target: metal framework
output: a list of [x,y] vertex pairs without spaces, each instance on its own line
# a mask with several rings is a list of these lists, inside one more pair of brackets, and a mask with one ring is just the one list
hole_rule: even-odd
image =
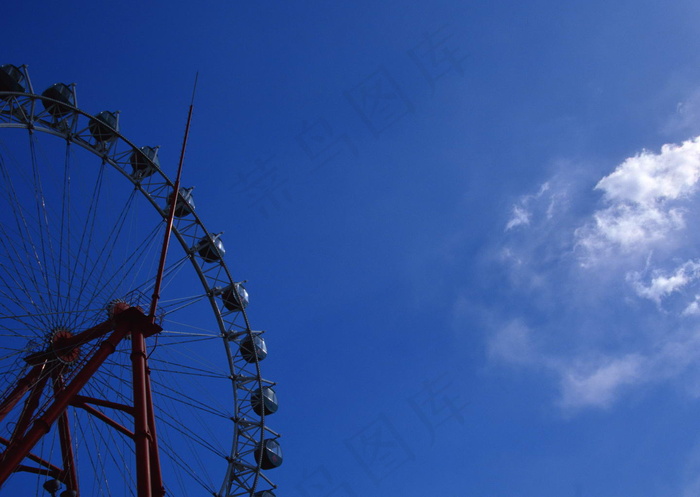
[[[0,399],[0,421],[24,399],[22,412],[10,438],[0,438],[5,449],[0,456],[0,486],[15,472],[27,472],[50,477],[61,481],[78,496],[78,476],[68,412],[69,407],[82,410],[123,436],[133,440],[136,462],[137,497],[160,497],[166,493],[161,479],[156,426],[158,422],[153,405],[146,344],[146,340],[161,332],[154,305],[147,316],[136,303],[115,303],[109,319],[95,327],[77,332],[54,332],[50,343],[40,350],[35,349],[23,358],[29,369],[17,378],[15,386]],[[232,391],[233,405],[231,448],[222,465],[221,485],[215,495],[222,497],[250,495],[275,486],[262,471],[264,442],[280,436],[265,425],[265,409],[258,413],[251,407],[253,396],[275,383],[262,378],[257,348],[252,348],[252,357],[243,357],[240,346],[246,341],[251,342],[262,333],[252,330],[244,308],[229,310],[221,298],[225,291],[233,292],[240,302],[241,296],[223,257],[212,259],[202,255],[203,242],[216,240],[216,236],[207,230],[196,212],[186,217],[172,217],[176,202],[169,201],[175,191],[182,191],[163,172],[156,161],[144,154],[148,174],[132,172],[132,155],[141,150],[115,129],[111,128],[112,138],[103,142],[96,139],[89,129],[97,118],[78,108],[34,93],[25,66],[23,72],[28,88],[26,92],[0,92],[0,128],[23,128],[34,134],[38,132],[57,136],[84,149],[120,173],[128,184],[141,194],[164,221],[172,223],[172,233],[191,263],[210,305],[223,345]],[[81,395],[82,388],[122,341],[131,339],[131,358],[133,377],[133,406],[119,399],[103,399]],[[60,442],[61,463],[48,461],[33,453],[33,448],[54,426]],[[134,418],[133,429],[105,414],[105,408],[125,413]],[[45,104],[62,105],[66,112],[58,117],[47,111]],[[41,398],[49,389],[53,392],[51,405],[42,405]],[[50,375],[42,374],[53,363],[66,365],[53,368]],[[81,350],[89,349],[90,353],[83,353],[78,365],[75,361]]]

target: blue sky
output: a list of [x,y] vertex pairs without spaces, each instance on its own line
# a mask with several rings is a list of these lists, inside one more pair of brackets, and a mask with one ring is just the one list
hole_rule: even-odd
[[269,422],[281,434],[286,463],[271,475],[281,494],[304,497],[455,496],[690,497],[700,492],[700,367],[700,238],[694,228],[700,176],[700,5],[690,1],[436,2],[321,2],[275,3],[205,2],[15,3],[4,8],[4,63],[27,64],[36,90],[57,82],[76,82],[80,107],[89,112],[119,108],[122,132],[135,142],[161,145],[161,165],[174,175],[194,74],[199,71],[196,104],[184,175],[186,185],[194,185],[198,211],[210,229],[224,232],[228,262],[237,278],[248,280],[251,321],[269,334],[264,376],[277,381],[281,408]]

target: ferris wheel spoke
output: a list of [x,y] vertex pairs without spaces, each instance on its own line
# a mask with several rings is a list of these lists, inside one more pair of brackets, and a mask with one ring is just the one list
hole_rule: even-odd
[[[15,185],[7,168],[4,159],[0,159],[0,168],[6,193],[5,197],[9,204],[14,218],[17,231],[17,236],[10,238],[4,238],[8,235],[4,230],[3,225],[3,246],[7,247],[7,240],[13,240],[17,243],[10,244],[12,248],[12,252],[15,256],[12,261],[16,271],[17,267],[14,261],[33,261],[37,265],[31,264],[31,270],[24,272],[29,277],[38,293],[41,288],[49,289],[47,273],[38,249],[31,232],[27,219],[30,214],[25,209],[18,197]],[[20,239],[26,257],[23,257],[18,251],[19,244]],[[34,276],[35,272],[39,273],[40,278],[44,283],[43,288]],[[44,296],[40,295],[41,300],[44,301]],[[5,253],[10,253],[6,248]],[[50,295],[46,296],[50,300]]]
[[[58,281],[54,258],[47,257],[47,252],[53,255],[54,251],[50,236],[45,236],[50,233],[49,222],[49,218],[46,205],[47,201],[45,196],[40,173],[36,150],[36,138],[33,131],[30,130],[29,137],[31,156],[34,196],[36,204],[36,218],[38,226],[39,238],[39,244],[41,248],[42,255],[43,267],[45,272],[44,279],[47,289],[51,288],[49,284],[49,276],[50,266],[53,266],[54,276]],[[52,301],[53,297],[52,292],[49,292],[49,300]],[[56,297],[60,302],[60,293],[56,291]]]
[[[34,294],[41,298],[41,306],[45,308],[48,306],[43,298],[44,293],[51,295],[55,293],[61,295],[62,291],[56,291],[56,289],[70,290],[70,282],[64,279],[61,270],[65,265],[62,261],[58,265],[58,269],[54,269],[55,275],[53,288],[50,286],[45,289],[39,284],[35,275],[38,271],[40,280],[46,278],[41,272],[41,265],[29,264],[25,264],[26,271],[19,270],[16,261],[28,259],[24,257],[17,251],[17,247],[12,244],[8,245],[5,241],[10,240],[23,239],[27,237],[20,233],[15,234],[7,231],[6,226],[0,224],[0,231],[2,235],[0,239],[3,249],[1,257],[8,261],[0,264],[3,274],[9,275],[15,279],[16,284],[12,287],[19,287],[27,298],[23,299],[16,298],[13,300],[19,304],[27,300],[33,303],[33,298],[29,293],[27,288],[26,281],[32,281],[34,284]],[[53,247],[54,243],[59,241],[54,234],[48,233],[49,244]],[[24,278],[25,284],[16,281],[15,274],[24,274],[28,275]],[[55,251],[59,253],[58,259],[62,255],[65,250],[59,248],[64,246],[65,241],[60,241],[58,250]],[[6,280],[5,281],[5,286],[9,286]],[[64,240],[68,242],[69,238]]]
[[177,337],[178,335],[185,336],[204,336],[221,338],[221,334],[220,330],[214,330],[176,321],[169,319],[168,323],[184,328],[195,330],[197,332],[174,330],[164,330],[161,332],[161,336],[173,338]]
[[[51,180],[55,190],[58,190],[58,185],[62,185],[62,191],[60,196],[55,195],[51,199],[50,209],[44,206],[44,217],[47,228],[53,226],[53,230],[47,230],[51,256],[47,264],[52,262],[54,269],[54,278],[58,285],[56,308],[65,312],[70,302],[68,279],[64,279],[64,274],[70,274],[71,244],[71,192],[69,186],[71,159],[71,140],[66,140],[62,167],[56,172],[53,167],[53,162],[39,146],[39,142],[35,138],[34,145],[37,150],[37,155],[42,154],[42,163],[49,172],[54,172],[54,176]],[[39,178],[40,167],[35,175]]]
[[[97,215],[97,206],[100,197],[102,181],[106,165],[102,162],[95,182],[89,204],[85,214],[85,219],[81,227],[81,233],[78,247],[72,268],[70,274],[68,289],[69,300],[73,300],[72,290],[76,274],[80,274],[80,281],[77,286],[81,289],[84,288],[85,283],[84,279],[85,275],[85,271],[79,271],[80,267],[84,268],[88,266],[89,257],[91,256],[91,247],[93,239],[94,225]],[[81,260],[79,254],[85,254],[85,261]]]
[[125,452],[124,447],[130,447],[130,445],[124,443],[124,439],[120,440],[115,436],[115,430],[100,430],[109,434],[109,440],[105,440],[105,436],[101,437],[104,441],[105,445],[109,445],[113,450],[108,451],[114,467],[115,467],[121,476],[119,481],[135,481],[135,475],[130,470],[130,466],[124,463],[134,456],[133,450],[129,451],[128,456]]
[[[205,404],[191,397],[176,389],[171,388],[160,382],[154,381],[152,382],[162,389],[158,393],[159,396],[166,398],[170,400],[208,413],[223,418],[228,418],[227,414],[210,408]],[[166,389],[169,393],[165,393]]]
[[[167,287],[172,279],[188,260],[190,258],[186,255],[179,259],[168,264],[163,271],[163,279],[164,283],[161,290]],[[149,274],[147,279],[137,284],[132,285],[132,286],[145,294],[151,292],[155,287],[155,278],[153,274]],[[154,252],[152,262],[156,263],[156,255]],[[157,237],[153,237],[154,244]]]
[[[80,287],[84,287],[86,282],[94,278],[97,282],[102,281],[102,277],[112,259],[112,255],[117,247],[117,241],[125,224],[132,207],[135,196],[135,190],[127,200],[124,206],[120,211],[120,215],[112,227],[109,233],[106,237],[95,258],[95,262],[91,264],[92,268],[86,275],[86,279]],[[80,299],[81,293],[77,298]]]
[[[0,257],[9,262],[12,267],[8,267],[8,264],[0,262],[0,269],[2,269],[5,274],[13,275],[12,268],[23,268],[23,274],[34,274],[36,271],[36,267],[22,260],[18,261],[5,252],[0,255]],[[27,293],[26,284],[22,284],[15,280],[16,284],[16,288],[20,289]],[[1,234],[0,236],[6,237],[11,236],[6,233],[5,230],[0,230]],[[3,240],[2,247],[4,248],[8,247]],[[14,238],[5,238],[11,240]]]
[[[67,140],[64,158],[62,193],[62,200],[61,205],[58,252],[58,270],[57,279],[59,282],[64,281],[62,277],[64,252],[71,253],[70,249],[71,237],[70,227],[71,191],[70,186],[71,142]],[[60,308],[65,309],[70,301],[70,297],[67,293],[65,304]]]
[[[82,448],[78,453],[87,458],[92,469],[91,489],[87,489],[86,481],[81,481],[82,494],[111,496],[109,476],[110,471],[118,471],[117,477],[121,474],[120,481],[133,481],[132,475],[130,475],[128,465],[124,463],[128,458],[122,454],[124,443],[114,436],[114,430],[106,429],[101,422],[95,419],[90,415],[77,409],[73,409],[73,425],[77,427],[77,431],[82,435],[76,445]],[[85,464],[82,460],[76,459],[77,466],[81,466]],[[104,451],[104,447],[110,447],[109,451]],[[121,456],[121,462],[117,457]]]
[[[0,247],[6,256],[6,260],[9,260],[11,267],[7,274],[17,275],[17,277],[22,277],[31,282],[35,293],[41,303],[42,307],[46,307],[43,288],[38,282],[35,276],[35,270],[43,273],[36,249],[29,250],[28,244],[33,246],[25,218],[21,213],[21,208],[15,205],[14,199],[15,195],[10,191],[8,197],[17,228],[17,236],[12,237],[12,234],[7,232],[4,225],[0,225]],[[16,281],[18,287],[23,289],[28,301],[34,303],[33,299],[27,288],[18,281]],[[0,156],[0,173],[5,174],[6,172],[2,158]],[[28,261],[37,261],[37,267],[32,264]],[[24,248],[24,254],[19,252],[19,247]],[[23,266],[19,264],[24,261],[27,263]],[[29,265],[30,269],[24,270]],[[10,242],[15,240],[15,244]],[[26,229],[22,229],[23,225]]]
[[229,420],[232,416],[225,406],[218,405],[217,399],[202,399],[196,398],[185,392],[189,392],[193,394],[198,393],[199,387],[199,381],[193,380],[190,375],[179,375],[176,377],[171,374],[158,374],[157,379],[154,383],[154,395],[156,394],[165,401],[174,406],[176,404],[191,409],[192,413],[197,413],[206,414],[222,420]]
[[[186,439],[193,443],[194,443],[215,455],[224,458],[226,457],[226,453],[220,449],[214,446],[208,441],[199,436],[185,425],[177,418],[165,411],[161,411],[160,415],[157,418],[159,422],[164,424],[176,431]],[[198,450],[193,450],[192,453],[197,454]]]
[[26,341],[27,334],[31,334],[35,333],[35,330],[25,330],[21,333],[21,328],[0,327],[0,337],[11,339],[12,340],[5,340],[3,347],[8,350],[28,350],[35,347],[33,341]]
[[[188,450],[184,452],[189,455],[188,461],[180,456],[178,449],[174,447],[174,443],[165,440],[163,444],[170,455],[177,461],[180,469],[185,471],[200,485],[213,495],[213,482],[208,466],[202,462],[201,452],[197,447],[197,441],[186,439],[184,443]],[[183,441],[178,441],[179,445],[183,445]]]
[[[95,263],[90,264],[87,258],[92,252],[92,233],[94,230],[95,215],[91,221],[85,222],[92,225],[88,236],[90,241],[86,250],[86,258],[83,266],[82,277],[77,296],[74,297],[73,306],[83,305],[83,298],[86,288],[91,286],[97,291],[104,290],[102,277],[106,268],[110,262],[112,254],[115,248],[115,240],[120,234],[126,220],[129,209],[133,202],[134,196],[134,192],[132,192],[120,214],[120,217],[110,231],[93,262]],[[93,285],[88,285],[88,281],[95,279]]]
[[[100,299],[100,303],[104,306],[109,302],[118,297],[124,297],[126,293],[131,292],[133,287],[120,284],[119,279],[123,277],[122,272],[127,271],[127,275],[131,272],[139,272],[136,266],[140,263],[143,264],[143,260],[146,253],[152,248],[153,240],[153,236],[147,236],[145,240],[140,244],[139,248],[131,253],[126,260],[119,262],[113,270],[111,275],[105,276],[102,274],[94,278],[94,282],[90,285],[93,289],[90,295],[83,298],[86,306],[91,307],[97,304],[96,300]],[[158,232],[156,227],[151,234]]]
[[[225,372],[217,371],[218,368],[212,367],[208,369],[197,368],[192,366],[185,366],[173,356],[173,360],[169,361],[161,359],[153,362],[154,366],[152,371],[160,373],[159,369],[171,369],[176,370],[175,376],[172,374],[158,374],[158,378],[162,378],[162,382],[169,381],[168,389],[172,392],[182,392],[191,391],[194,384],[201,399],[197,402],[204,405],[206,409],[214,411],[214,415],[220,418],[230,419],[231,415],[230,410],[231,406],[222,404],[218,388],[213,389],[215,393],[209,392],[203,392],[197,387],[198,381],[191,383],[189,379],[198,376],[204,378],[214,377],[223,380],[229,378]],[[187,378],[189,387],[183,383]]]
[[147,271],[145,267],[148,263],[148,253],[153,254],[153,249],[156,244],[157,233],[160,231],[160,227],[156,225],[144,238],[140,243],[123,262],[122,266],[115,269],[113,273],[106,281],[110,283],[116,280],[120,277],[119,269],[126,270],[126,274],[133,274],[132,281],[130,284],[126,284],[121,291],[127,290],[128,291],[140,288],[134,285],[134,280],[140,275]]
[[[193,471],[191,461],[187,461],[180,455],[181,449],[175,449],[165,440],[163,444],[164,453],[166,453],[174,465],[178,467],[178,469],[186,473],[209,493],[214,495],[215,491],[213,485],[204,481],[201,477],[201,473]],[[197,453],[197,451],[190,450],[189,453]],[[191,493],[190,489],[185,493]]]
[[30,328],[48,330],[50,327],[52,312],[46,312],[47,308],[43,298],[35,299],[34,295],[41,294],[44,290],[38,290],[30,294],[25,286],[20,282],[14,281],[11,284],[8,279],[12,274],[4,264],[0,264],[0,282],[4,287],[0,292],[0,310],[2,310],[2,319],[11,319],[21,323]]
[[182,371],[151,367],[151,371],[162,373],[168,373],[175,374],[192,376],[204,378],[216,378],[220,379],[223,378],[227,378],[224,376],[212,374],[208,374],[194,373]]
[[[187,375],[207,377],[223,379],[227,379],[229,375],[225,372],[216,373],[211,370],[206,370],[199,368],[190,367],[177,362],[162,360],[164,359],[152,359],[153,366],[151,368],[153,371],[174,373]],[[157,366],[161,364],[174,368],[166,370]]]
[[170,289],[171,288],[171,284],[175,281],[178,274],[183,267],[188,258],[187,256],[183,257],[166,268],[163,274],[162,280],[161,293]]
[[[31,330],[35,333],[45,332],[51,328],[50,322],[51,318],[57,313],[51,312],[32,311],[26,304],[28,302],[38,309],[37,304],[31,300],[31,296],[26,299],[20,298],[15,291],[15,287],[7,283],[5,276],[5,272],[2,264],[0,264],[0,281],[3,285],[5,289],[0,290],[0,320],[11,320],[22,325],[24,329]],[[4,325],[0,325],[0,329],[6,328]],[[17,314],[19,310],[23,314]]]
[[0,350],[9,351],[11,351],[11,353],[0,356],[0,361],[6,361],[6,360],[24,355],[27,351],[26,349],[15,349],[3,347],[0,347]]
[[176,342],[162,343],[157,346],[161,347],[177,347],[181,346],[185,344],[189,344],[207,341],[216,339],[219,337],[205,337],[203,338],[195,338],[187,340],[180,340]]
[[[230,375],[230,372],[226,372],[211,363],[211,358],[202,357],[202,356],[190,350],[183,351],[181,348],[171,347],[167,349],[172,355],[172,361],[167,361],[155,357],[151,359],[156,363],[161,362],[166,363],[171,365],[180,363],[181,364],[189,364],[184,367],[191,370],[208,371],[217,371],[226,376]],[[219,339],[221,337],[212,337],[208,339],[206,340]],[[162,346],[168,344],[162,344],[158,346]]]
[[[93,487],[90,493],[98,495],[111,495],[109,484],[109,479],[106,471],[105,464],[101,455],[101,451],[95,447],[90,447],[90,450],[84,451],[89,457],[89,463],[92,467],[93,479]],[[96,430],[95,421],[87,415],[85,423],[90,434],[88,435],[82,422],[77,424],[84,440],[100,440],[100,430]]]
[[[122,374],[126,371],[125,366],[121,364],[116,364],[110,361],[110,369],[106,369],[95,376],[95,381],[89,384],[90,390],[98,395],[95,397],[103,396],[108,398],[110,393],[118,396],[120,401],[128,405],[131,401],[131,398],[122,392],[130,386],[128,378],[123,377],[112,370],[116,365]],[[117,386],[123,387],[119,390]]]
[[[27,293],[25,287],[18,287],[19,283],[12,285],[7,282],[6,275],[2,264],[0,264],[0,282],[4,286],[0,293],[0,307],[5,313],[4,318],[17,320],[29,326],[28,322],[21,320],[20,317],[26,317],[46,324],[46,313],[34,312],[27,305],[27,303],[33,305],[34,309],[38,310],[37,304],[32,300],[31,295],[26,294],[26,299],[19,296],[16,291]],[[22,315],[17,314],[18,310]]]
[[[12,300],[12,302],[24,312],[29,314],[19,315],[14,314],[18,309],[9,307],[4,301],[0,299],[0,311],[7,314],[3,314],[3,319],[10,319],[22,325],[27,330],[37,331],[37,325],[36,321],[43,325],[45,324],[46,314],[38,314],[34,315],[30,313],[28,309],[20,302]],[[10,330],[5,325],[1,325],[0,328]],[[34,323],[25,319],[30,318],[35,319]],[[0,292],[0,295],[6,296],[5,292]],[[2,281],[2,277],[0,277],[0,282]]]
[[[189,332],[183,331],[163,330],[160,334],[161,338],[177,339],[194,337],[220,338],[220,334]],[[193,326],[193,328],[198,330],[209,331],[203,328]],[[179,324],[186,327],[188,325],[181,323],[174,323],[170,321],[171,324]]]
[[[200,302],[206,298],[206,295],[197,295],[199,296],[187,297],[171,301],[160,301],[160,308],[168,315],[175,313]],[[211,334],[206,336],[212,336]]]

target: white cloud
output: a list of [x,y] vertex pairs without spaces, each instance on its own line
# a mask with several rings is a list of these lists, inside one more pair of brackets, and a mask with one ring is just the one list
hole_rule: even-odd
[[[549,372],[556,376],[560,392],[557,404],[566,411],[611,407],[626,391],[660,382],[671,382],[690,391],[689,384],[700,384],[700,339],[695,320],[687,317],[700,315],[700,258],[698,236],[690,227],[690,215],[700,203],[695,197],[700,187],[700,137],[682,143],[664,145],[658,153],[645,151],[623,161],[609,174],[596,181],[594,191],[602,193],[602,203],[591,209],[589,197],[570,185],[589,180],[570,169],[552,178],[533,194],[523,196],[513,206],[502,244],[494,252],[500,265],[506,269],[512,292],[498,314],[501,325],[493,325],[487,344],[488,358],[494,362]],[[530,316],[537,316],[537,328],[527,326]]]
[[522,365],[532,362],[535,358],[535,352],[531,340],[531,330],[519,321],[513,321],[497,331],[490,338],[487,346],[489,357],[506,363]]
[[676,492],[671,495],[679,495],[683,497],[697,497],[700,493],[700,441],[696,438],[694,442],[694,447],[690,450],[684,465],[682,466],[683,482],[681,492]]
[[584,407],[609,407],[622,388],[643,381],[645,374],[645,360],[641,355],[631,354],[620,358],[607,358],[594,365],[582,365],[571,367],[565,367],[561,372],[561,388],[562,396],[560,402],[561,407],[568,409],[574,409]]
[[688,371],[691,366],[697,362],[700,357],[700,335],[693,333],[688,334],[681,332],[659,343],[649,343],[645,352],[632,352],[622,355],[610,355],[604,356],[595,361],[579,361],[575,364],[567,363],[556,365],[561,381],[561,390],[560,407],[567,409],[577,409],[589,407],[608,408],[617,400],[624,390],[646,384],[651,384],[679,377]]
[[695,300],[686,306],[682,313],[683,316],[695,316],[700,315],[700,295],[696,295]]
[[[635,327],[633,335],[628,335],[614,351],[607,351],[588,334],[580,333],[567,333],[565,346],[552,346],[552,342],[561,341],[561,337],[553,337],[551,328],[544,327],[536,331],[518,318],[503,325],[492,328],[494,332],[487,338],[487,351],[489,359],[495,363],[550,372],[557,378],[559,386],[558,406],[566,412],[575,412],[584,409],[604,409],[612,407],[625,393],[642,386],[674,381],[681,385],[691,396],[698,393],[692,390],[700,381],[700,372],[696,366],[700,360],[700,329],[668,329],[666,333],[654,333]],[[604,331],[618,339],[622,337],[614,326]],[[562,326],[554,326],[555,332],[560,335],[568,330]],[[568,322],[570,332],[575,326]]]
[[700,334],[681,331],[659,342],[648,342],[643,346],[637,346],[639,350],[616,355],[599,353],[595,359],[573,358],[565,361],[560,357],[548,357],[541,354],[539,363],[555,371],[560,381],[560,393],[559,406],[568,411],[586,408],[607,408],[612,406],[625,391],[646,384],[653,384],[683,377],[700,358]]
[[551,187],[549,182],[546,182],[539,186],[541,187],[540,188],[537,194],[533,197],[535,198],[539,198],[544,194],[549,191]]
[[675,292],[678,292],[690,283],[696,280],[700,277],[700,262],[689,260],[680,266],[670,275],[658,270],[653,271],[651,280],[648,285],[644,285],[641,281],[641,274],[637,272],[628,273],[627,278],[638,295],[660,304],[662,299]]
[[681,229],[685,226],[682,211],[678,209],[666,209],[660,206],[632,205],[623,203],[613,205],[603,210],[596,212],[593,216],[594,221],[576,230],[577,246],[585,250],[585,262],[589,263],[609,254],[616,248],[620,249],[624,253],[632,251],[639,252],[647,252],[654,243],[664,240],[670,232]]
[[693,192],[700,177],[700,136],[679,145],[671,144],[663,145],[660,154],[654,154],[645,150],[637,156],[626,159],[614,172],[600,180],[595,188],[603,191],[606,199],[613,202],[629,202],[637,204],[652,205],[667,199],[676,199]]
[[505,229],[507,231],[518,226],[523,225],[529,225],[531,214],[522,206],[516,205],[513,206],[513,210],[511,218],[508,222]]
[[684,210],[677,202],[687,199],[696,192],[700,173],[700,136],[679,145],[671,144],[664,145],[658,154],[645,151],[638,155],[627,159],[612,173],[599,181],[594,189],[603,191],[604,200],[608,206],[593,213],[593,220],[576,230],[577,246],[585,250],[585,263],[593,262],[616,249],[626,252],[646,252],[655,244],[665,240],[672,233],[685,227]]
[[[544,182],[539,188],[536,194],[522,196],[514,206],[513,204],[511,216],[505,227],[505,231],[508,231],[519,226],[525,226],[530,225],[533,214],[534,204],[548,192],[549,192],[551,187],[549,182]],[[547,217],[551,218],[555,203],[562,198],[560,194],[549,194],[549,206],[547,210]]]
[[675,113],[667,122],[663,127],[663,131],[668,134],[674,136],[681,134],[686,135],[690,133],[697,133],[700,129],[700,90],[696,90],[685,100],[677,104]]

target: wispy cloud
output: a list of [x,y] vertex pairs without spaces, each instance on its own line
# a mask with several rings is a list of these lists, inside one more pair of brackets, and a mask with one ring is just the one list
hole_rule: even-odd
[[678,103],[676,107],[676,111],[665,124],[663,131],[670,135],[687,134],[697,134],[700,130],[700,90],[696,90],[688,96],[685,100]]
[[[490,361],[522,368],[532,368],[552,373],[558,380],[560,394],[556,404],[565,411],[570,412],[586,408],[610,408],[623,394],[631,389],[684,377],[700,356],[700,335],[697,331],[681,330],[670,334],[659,340],[651,340],[647,337],[641,340],[635,340],[631,350],[606,351],[590,343],[580,346],[585,340],[579,339],[570,352],[548,350],[547,345],[537,344],[535,338],[538,332],[521,321],[514,321],[501,328],[493,331],[487,344]],[[691,390],[699,378],[695,378],[689,385],[687,389],[690,394],[697,395]],[[547,335],[546,330],[538,330],[541,335]]]
[[529,211],[523,206],[519,205],[515,205],[513,208],[512,215],[506,226],[505,230],[507,231],[521,225],[529,225],[531,215]]
[[658,269],[653,271],[649,284],[645,285],[642,281],[642,276],[640,272],[631,272],[627,274],[627,279],[632,285],[637,294],[641,297],[649,299],[659,304],[663,298],[680,291],[690,283],[700,278],[700,261],[690,260],[679,266],[670,274]]
[[522,365],[532,363],[536,358],[536,352],[532,343],[531,330],[520,321],[514,320],[496,331],[495,333],[490,336],[487,346],[489,356],[493,359],[512,364]]
[[561,393],[560,406],[566,409],[585,407],[609,407],[619,392],[626,386],[642,382],[645,376],[645,359],[637,354],[629,354],[619,358],[609,357],[598,360],[596,364],[578,364],[574,366],[561,367],[559,371],[561,378]]
[[[513,205],[511,217],[506,224],[505,231],[508,231],[519,226],[526,226],[530,224],[533,213],[533,209],[538,200],[542,198],[546,193],[550,191],[550,182],[545,182],[540,187],[536,194],[523,196]],[[549,205],[547,209],[547,214],[550,218],[553,206],[558,196],[549,194],[548,199]]]
[[558,365],[561,382],[561,391],[560,406],[566,409],[576,409],[584,407],[593,407],[606,408],[611,406],[626,389],[653,384],[681,377],[697,359],[700,355],[700,336],[696,333],[682,331],[657,342],[648,341],[642,348],[646,350],[616,355],[612,354],[600,355],[596,360],[588,361],[579,360],[572,364]]
[[700,315],[700,295],[695,295],[694,300],[686,306],[682,313],[683,316],[696,316]]

